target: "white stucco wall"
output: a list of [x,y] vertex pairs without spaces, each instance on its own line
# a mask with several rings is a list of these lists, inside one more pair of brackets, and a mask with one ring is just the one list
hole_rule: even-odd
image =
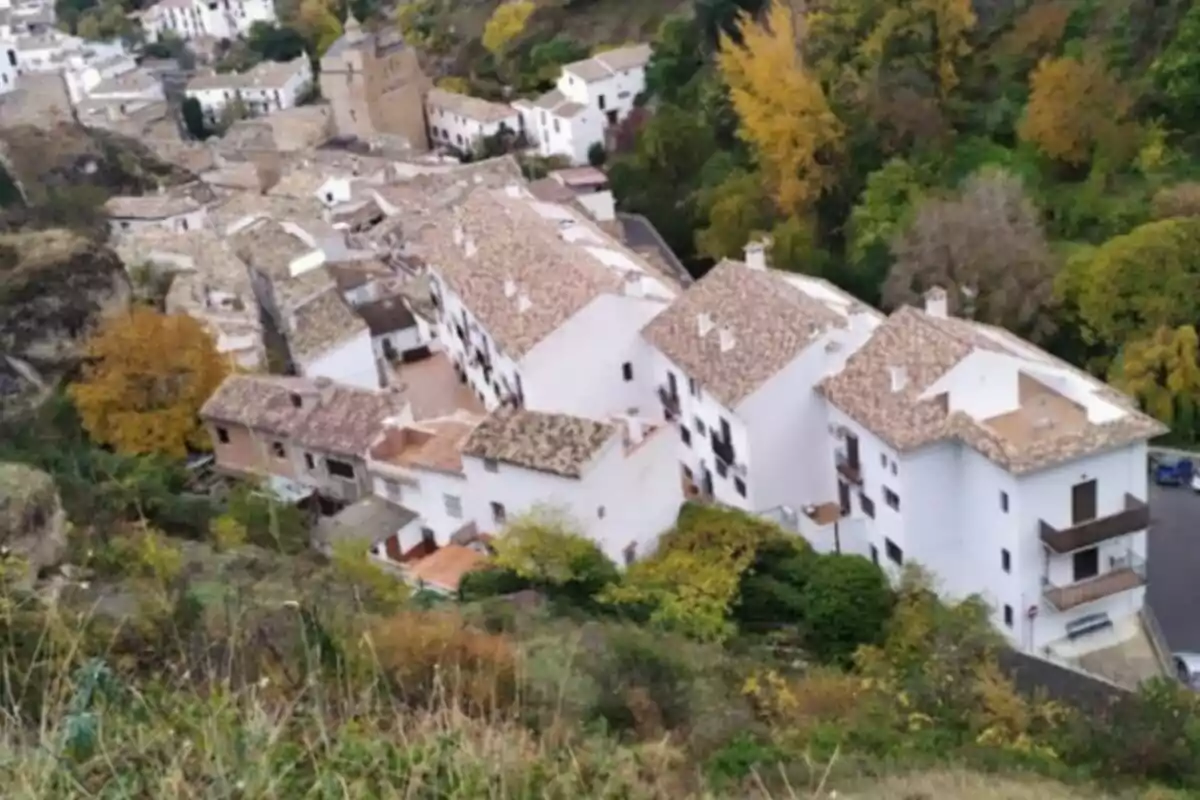
[[374,350],[369,332],[364,330],[333,348],[302,363],[297,363],[297,369],[302,376],[311,378],[324,377],[343,384],[371,389],[380,389],[378,368],[376,364]]

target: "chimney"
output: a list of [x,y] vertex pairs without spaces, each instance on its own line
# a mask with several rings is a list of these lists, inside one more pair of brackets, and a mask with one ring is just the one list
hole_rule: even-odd
[[511,279],[506,279],[504,282],[504,294],[506,298],[511,298],[515,296],[517,292],[517,289],[515,281]]
[[947,292],[942,287],[934,287],[927,291],[924,296],[925,306],[925,312],[929,315],[935,317],[944,318],[948,316],[948,307]]
[[645,439],[645,428],[643,422],[635,417],[626,417],[626,423],[629,445],[635,445],[639,444]]
[[719,332],[719,344],[721,353],[726,353],[735,348],[736,341],[732,330],[726,327],[722,327]]
[[697,315],[699,337],[704,338],[713,329],[714,324],[709,314],[702,312]]
[[744,260],[746,265],[752,269],[761,270],[767,269],[767,247],[771,244],[771,240],[768,238],[750,241],[746,244],[744,250]]
[[465,253],[468,258],[476,256],[477,251],[477,247],[473,238],[474,237],[465,237],[464,246]]
[[462,246],[464,241],[464,231],[463,227],[460,223],[456,223],[453,228],[453,241],[456,246]]
[[517,298],[517,309],[519,313],[523,313],[531,308],[532,304],[529,298],[526,295],[522,294]]
[[899,367],[893,366],[889,368],[891,384],[891,392],[897,392],[903,390],[907,383],[907,373],[905,367]]

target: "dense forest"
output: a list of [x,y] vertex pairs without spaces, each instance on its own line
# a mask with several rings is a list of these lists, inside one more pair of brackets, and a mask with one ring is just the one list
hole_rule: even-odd
[[955,312],[1003,326],[1136,393],[1149,410],[1174,426],[1176,439],[1194,442],[1200,385],[1195,328],[1200,275],[1200,191],[1196,110],[1200,105],[1200,4],[1133,0],[978,2],[963,0],[818,0],[802,7],[745,0],[698,0],[691,14],[666,18],[655,40],[644,114],[637,115],[607,165],[622,206],[647,215],[698,274],[721,257],[737,257],[750,237],[770,235],[774,266],[824,276],[885,310],[916,299],[934,284],[949,289]]

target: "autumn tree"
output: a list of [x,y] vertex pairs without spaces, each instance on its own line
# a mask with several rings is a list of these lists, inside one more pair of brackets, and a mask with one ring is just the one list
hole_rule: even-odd
[[297,13],[296,27],[314,49],[316,57],[320,58],[343,33],[343,26],[329,0],[302,0]]
[[1200,398],[1200,345],[1195,328],[1189,324],[1173,328],[1163,326],[1147,337],[1131,341],[1124,348],[1109,373],[1109,381],[1136,399],[1147,412],[1165,424],[1178,428],[1181,418],[1186,418],[1187,435],[1195,434],[1195,411]]
[[1020,179],[999,169],[988,169],[969,176],[958,195],[950,198],[928,198],[920,203],[910,224],[893,238],[891,245],[895,259],[882,290],[887,306],[918,302],[923,293],[937,286],[945,289],[959,312],[984,322],[1002,326],[1035,340],[1046,337],[1054,327],[1046,308],[1053,304],[1056,265],[1047,243],[1037,210],[1025,193]]
[[487,22],[482,37],[482,45],[498,59],[503,57],[512,43],[522,34],[535,9],[534,3],[529,0],[516,0],[498,5]]
[[126,315],[110,318],[88,342],[82,379],[69,387],[70,395],[78,409],[84,427],[93,440],[125,454],[159,454],[182,459],[190,449],[206,449],[210,443],[197,415],[200,408],[225,377],[226,367],[213,342],[199,322],[185,315],[164,315],[139,306]]
[[798,42],[793,12],[784,2],[773,3],[763,23],[744,16],[740,24],[741,44],[726,34],[721,37],[718,64],[739,119],[738,135],[752,147],[780,212],[785,215],[805,213],[835,180],[831,162],[843,135],[843,126],[831,109],[819,81],[804,65]]
[[1159,328],[1194,324],[1200,317],[1200,217],[1178,217],[1146,223],[1095,248],[1082,250],[1068,262],[1057,282],[1060,295],[1076,307],[1083,335],[1087,341],[1103,344],[1115,351],[1129,342],[1151,335]]
[[1047,157],[1078,168],[1090,164],[1100,153],[1112,157],[1133,139],[1130,124],[1127,120],[1132,104],[1129,94],[1109,72],[1100,54],[1091,51],[1082,58],[1064,57],[1043,59],[1031,74],[1029,100],[1018,130],[1021,139],[1034,145]]
[[616,568],[594,541],[583,535],[575,524],[563,514],[549,508],[539,508],[510,522],[494,541],[493,567],[510,572],[537,588],[554,595],[564,596],[578,603],[587,603],[606,586],[619,578]]

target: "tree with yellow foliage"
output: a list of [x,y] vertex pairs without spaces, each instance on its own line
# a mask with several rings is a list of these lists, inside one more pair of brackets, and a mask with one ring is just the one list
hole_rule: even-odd
[[529,0],[518,0],[498,6],[486,24],[482,37],[482,44],[495,57],[500,58],[505,54],[510,46],[524,30],[535,9],[534,3]]
[[199,322],[185,315],[164,315],[142,306],[125,315],[110,319],[88,342],[83,379],[68,388],[86,430],[93,440],[129,455],[160,454],[177,458],[185,457],[189,449],[204,449],[211,445],[197,416],[199,409],[225,377],[227,369],[213,342]]
[[[1200,341],[1193,326],[1185,325],[1174,328],[1162,326],[1151,336],[1129,342],[1123,349],[1120,357],[1110,371],[1109,378],[1112,383],[1126,393],[1136,397],[1146,412],[1165,424],[1174,426],[1180,413],[1192,418],[1200,398]],[[1182,433],[1193,434],[1192,429]]]
[[752,147],[771,188],[778,210],[784,214],[800,214],[809,209],[835,177],[830,162],[841,141],[844,127],[831,109],[819,81],[805,67],[797,42],[793,13],[786,4],[773,3],[764,23],[743,15],[739,27],[741,43],[728,36],[721,36],[718,64],[739,120],[738,135]]
[[1046,156],[1069,165],[1080,167],[1090,163],[1098,150],[1117,148],[1128,127],[1126,120],[1131,108],[1131,97],[1108,71],[1101,55],[1090,53],[1082,58],[1044,58],[1030,76],[1030,96],[1018,133],[1023,140],[1032,143]]
[[311,44],[316,55],[319,59],[343,33],[343,26],[328,0],[302,0],[297,14],[296,27]]

